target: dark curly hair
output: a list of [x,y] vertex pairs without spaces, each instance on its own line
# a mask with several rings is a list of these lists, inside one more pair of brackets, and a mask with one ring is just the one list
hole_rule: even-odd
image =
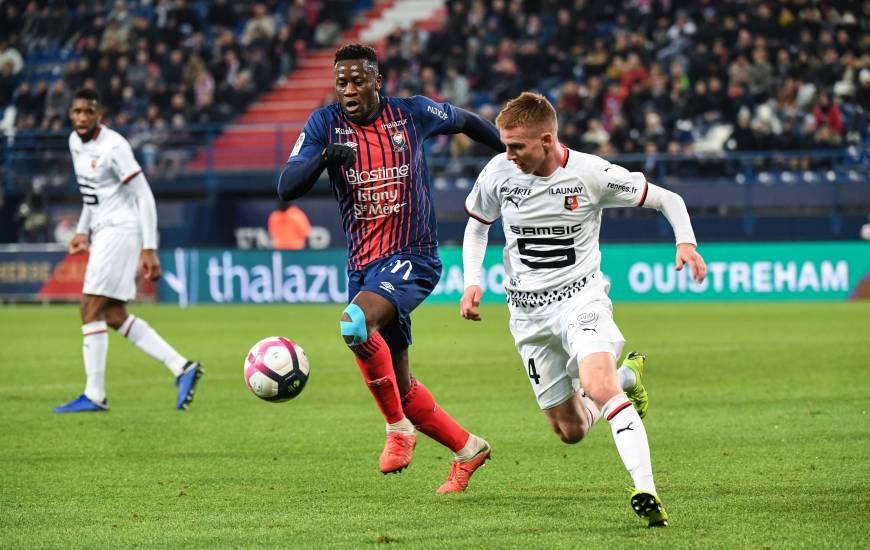
[[100,105],[102,104],[101,96],[98,91],[91,88],[81,88],[74,93],[73,100],[78,99],[83,99],[89,101],[93,101]]
[[344,46],[336,51],[334,60],[334,64],[344,60],[350,60],[361,59],[371,63],[376,72],[378,72],[378,60],[376,50],[368,45],[356,43],[352,43]]

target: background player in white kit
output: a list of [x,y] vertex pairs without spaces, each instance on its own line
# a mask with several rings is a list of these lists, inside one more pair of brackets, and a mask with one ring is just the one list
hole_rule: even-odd
[[196,383],[203,373],[201,365],[182,356],[142,319],[127,313],[126,303],[136,295],[135,277],[138,266],[144,276],[153,281],[160,277],[160,265],[157,255],[157,216],[153,195],[129,144],[120,134],[101,124],[102,108],[99,93],[90,89],[82,89],[75,94],[69,112],[74,130],[68,140],[78,184],[83,200],[83,208],[74,236],[69,245],[69,254],[78,254],[90,249],[81,304],[84,364],[87,378],[85,393],[68,403],[54,408],[54,412],[95,412],[108,410],[105,392],[105,369],[108,346],[107,326],[112,327],[148,354],[164,363],[176,377],[178,389],[176,408],[185,410],[193,399]]
[[704,281],[707,267],[698,252],[686,206],[678,195],[647,182],[643,174],[630,172],[599,157],[570,150],[558,142],[556,111],[543,96],[527,92],[508,102],[495,121],[507,150],[494,158],[485,166],[465,204],[470,217],[462,246],[466,288],[459,307],[463,318],[480,321],[478,307],[482,295],[480,276],[489,225],[501,217],[506,239],[504,254],[507,293],[511,316],[510,327],[537,399],[554,430],[566,444],[579,442],[600,416],[609,421],[616,447],[635,484],[630,506],[650,526],[668,526],[668,517],[655,490],[647,437],[641,417],[646,414],[647,396],[641,378],[645,357],[631,353],[618,372],[615,365],[625,341],[612,316],[612,305],[608,296],[609,285],[600,271],[599,233],[602,208],[644,206],[662,211],[674,229],[677,244],[676,269],[687,263],[695,280]]

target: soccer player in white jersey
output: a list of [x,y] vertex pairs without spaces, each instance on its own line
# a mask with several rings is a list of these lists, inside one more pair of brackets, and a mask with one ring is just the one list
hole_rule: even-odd
[[69,113],[74,129],[68,140],[77,181],[83,200],[83,208],[74,236],[69,245],[69,254],[77,254],[91,250],[85,274],[81,308],[84,365],[87,379],[84,394],[65,404],[54,408],[55,413],[108,411],[105,390],[105,370],[108,345],[107,327],[111,327],[145,352],[166,365],[175,376],[178,389],[176,408],[183,410],[192,402],[197,382],[203,373],[201,363],[184,358],[144,320],[127,313],[126,302],[134,298],[136,292],[135,279],[138,266],[143,276],[153,281],[159,278],[161,269],[157,254],[157,218],[154,197],[128,142],[120,134],[101,124],[102,108],[99,94],[91,89],[80,89],[74,96]]
[[507,151],[493,158],[481,173],[465,204],[470,217],[463,242],[465,289],[460,305],[460,315],[469,320],[481,320],[478,308],[482,294],[480,278],[489,225],[501,217],[506,239],[504,258],[511,330],[538,402],[556,434],[566,443],[578,443],[600,417],[609,422],[619,455],[635,483],[630,505],[648,526],[668,526],[668,517],[656,492],[647,437],[641,417],[645,415],[648,399],[641,378],[645,356],[630,353],[621,369],[615,367],[625,341],[613,319],[608,283],[600,271],[599,232],[603,207],[643,207],[661,210],[673,227],[677,242],[676,269],[688,264],[694,279],[700,282],[707,276],[703,258],[696,252],[696,243],[685,204],[678,195],[647,182],[643,174],[633,173],[602,158],[570,150],[558,141],[556,111],[543,96],[527,92],[508,102],[495,121]]

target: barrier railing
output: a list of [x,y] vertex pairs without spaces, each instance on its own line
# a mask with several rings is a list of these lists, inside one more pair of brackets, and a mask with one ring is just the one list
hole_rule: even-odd
[[[242,176],[249,190],[273,193],[274,176],[283,167],[292,145],[291,140],[300,129],[298,124],[195,126],[155,129],[134,126],[123,130],[151,181],[160,184],[183,180],[188,191],[215,191],[241,177],[233,168],[232,159],[237,159],[244,168]],[[737,152],[688,155],[656,154],[623,154],[607,158],[632,170],[641,171],[652,181],[665,185],[709,183],[739,185],[758,183],[766,185],[785,184],[870,183],[870,146],[851,146],[843,149]],[[75,190],[68,149],[68,133],[34,131],[18,133],[0,141],[0,166],[5,193],[12,195],[47,189]],[[437,189],[464,189],[470,186],[489,158],[450,155],[442,143],[433,145],[430,141],[428,160],[431,174]],[[256,159],[256,166],[251,166],[250,159]]]

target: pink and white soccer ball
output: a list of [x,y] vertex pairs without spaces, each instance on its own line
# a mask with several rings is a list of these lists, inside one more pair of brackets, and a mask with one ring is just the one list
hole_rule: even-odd
[[286,401],[299,395],[307,383],[309,372],[309,363],[304,350],[294,342],[284,337],[268,337],[256,343],[248,353],[244,365],[244,373],[246,384],[254,395],[267,401],[276,402]]

